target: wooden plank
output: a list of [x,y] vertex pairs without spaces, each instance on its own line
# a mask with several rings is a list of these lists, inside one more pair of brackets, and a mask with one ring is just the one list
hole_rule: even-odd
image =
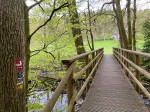
[[121,68],[114,56],[110,55],[104,55],[104,56],[99,66],[94,79],[87,95],[82,106],[81,107],[80,112],[149,112],[147,108],[142,100],[126,76],[121,69]]

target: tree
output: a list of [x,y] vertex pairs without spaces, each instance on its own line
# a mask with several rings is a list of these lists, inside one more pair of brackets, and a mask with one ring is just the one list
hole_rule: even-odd
[[128,33],[128,49],[132,50],[132,35],[131,22],[131,9],[130,8],[131,4],[131,0],[127,0],[127,19]]
[[119,30],[120,42],[122,48],[124,48],[128,49],[128,44],[127,37],[124,25],[122,12],[120,2],[120,0],[113,0],[113,9],[116,15],[117,25]]
[[[90,7],[90,2],[91,1],[87,0],[87,10],[88,10],[87,14],[85,10],[84,13],[84,19],[85,17],[83,24],[84,25],[88,28],[85,28],[86,32],[86,34],[88,45],[91,51],[94,50],[94,38],[92,30],[92,21],[93,23],[92,19]],[[89,38],[90,36],[90,40]],[[91,39],[91,43],[90,41]]]
[[77,54],[80,54],[85,53],[84,44],[83,45],[83,40],[81,32],[79,18],[76,6],[76,1],[75,0],[71,0],[69,8],[69,12],[70,20],[72,24],[72,34],[75,40],[75,44],[77,52]]
[[135,28],[136,22],[136,17],[137,19],[136,15],[137,9],[136,4],[136,0],[134,0],[134,4],[133,13],[133,20],[132,27],[132,31],[133,45],[133,50],[136,50],[136,36],[135,38],[136,34],[136,30]]
[[24,91],[25,91],[24,87],[24,83],[23,76],[25,73],[25,64],[24,66],[25,60],[24,56],[25,54],[25,32],[24,27],[25,29],[24,22],[24,0],[11,0],[4,1],[6,0],[1,0],[0,3],[0,97],[1,95],[0,100],[1,101],[0,106],[0,111],[3,112],[25,112],[25,106],[26,108]]
[[[143,26],[144,36],[144,40],[145,40],[142,51],[146,53],[150,53],[150,19],[146,20]],[[150,59],[148,58],[142,58],[143,65],[145,66],[146,70],[150,71]]]
[[[126,32],[125,27],[123,16],[123,12],[121,8],[121,2],[120,4],[121,0],[112,0],[108,2],[107,2],[102,5],[101,11],[102,11],[105,5],[108,5],[112,4],[113,8],[114,14],[108,14],[110,15],[117,21],[113,23],[117,23],[118,30],[119,34],[119,39],[121,48],[125,48],[128,49],[128,40]],[[129,6],[128,15],[129,13],[130,14],[130,2],[128,5]],[[130,35],[131,35],[131,29],[130,31],[131,26],[129,26],[130,33],[129,31]],[[128,20],[132,19],[130,17],[130,15],[128,17]],[[129,20],[128,25],[131,25],[131,22],[130,24],[131,21],[130,22]],[[131,0],[127,0],[129,1]]]
[[[50,22],[56,12],[68,6],[68,2],[64,3],[63,3],[58,7],[56,7],[56,3],[55,0],[53,4],[53,8],[51,12],[51,13],[45,22],[38,27],[30,34],[29,19],[29,11],[36,6],[39,5],[42,9],[43,11],[43,9],[40,5],[41,2],[43,2],[43,0],[41,0],[32,5],[28,7],[26,4],[24,5],[25,13],[24,12],[25,18],[25,32],[26,38],[25,53],[26,60],[25,67],[26,65],[25,69],[26,68],[25,72],[26,70],[25,80],[26,96],[26,98],[28,98],[28,83],[29,67],[30,57],[31,53],[30,48],[31,40],[34,35],[35,34],[42,28]],[[41,51],[46,49],[46,47],[43,47]],[[26,100],[27,103],[27,99]]]

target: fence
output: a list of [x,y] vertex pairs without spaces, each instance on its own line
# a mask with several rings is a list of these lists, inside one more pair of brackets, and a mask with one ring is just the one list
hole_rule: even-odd
[[[126,71],[127,76],[129,76],[130,75],[136,84],[136,88],[138,93],[140,93],[140,91],[141,89],[143,93],[150,99],[150,94],[140,81],[140,74],[142,74],[148,78],[150,79],[150,73],[142,68],[140,65],[140,57],[143,57],[150,58],[150,54],[141,52],[134,51],[120,48],[113,48],[113,53],[114,55],[121,65]],[[135,74],[130,70],[130,66],[134,68],[135,70]],[[133,59],[130,59],[131,58]]]
[[[68,103],[68,112],[73,112],[74,110],[74,106],[75,102],[79,99],[85,89],[88,90],[90,84],[89,83],[91,79],[92,77],[93,79],[96,70],[103,56],[104,51],[102,47],[101,49],[94,50],[86,53],[81,54],[66,60],[62,60],[62,62],[67,68],[66,73],[59,84],[50,100],[48,102],[44,110],[44,112],[51,112],[54,106],[60,95],[62,90],[64,89],[65,85],[67,85],[67,89]],[[86,79],[84,83],[78,92],[75,90],[74,85],[77,80],[81,78],[83,74],[86,74]],[[79,61],[78,60],[85,63],[85,65],[81,70],[76,73],[74,73],[75,66],[75,62]]]

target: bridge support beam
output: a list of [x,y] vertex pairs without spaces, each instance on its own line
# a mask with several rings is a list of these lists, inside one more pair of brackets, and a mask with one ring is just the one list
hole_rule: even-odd
[[[68,102],[68,106],[70,102],[73,95],[74,88],[73,84],[74,86],[73,76],[73,72],[72,72],[68,80],[67,85],[67,92]],[[71,64],[69,64],[71,63],[67,64],[67,70],[69,68]],[[74,110],[74,104],[73,107],[71,111],[72,112],[74,112],[75,108]]]
[[[135,55],[135,61],[136,65],[140,66],[138,65],[140,65],[140,60],[139,55]],[[136,68],[136,77],[140,82],[140,73]],[[140,93],[140,89],[138,85],[136,85],[136,89],[138,93]]]

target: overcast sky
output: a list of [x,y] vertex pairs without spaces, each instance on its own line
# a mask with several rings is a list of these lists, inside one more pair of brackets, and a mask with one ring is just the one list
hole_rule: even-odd
[[[90,0],[90,1],[92,5],[91,9],[92,8],[94,10],[101,9],[102,6],[104,2],[109,1],[111,0]],[[137,0],[137,8],[140,9],[150,9],[150,0]],[[87,3],[85,2],[81,2],[79,5],[79,11],[84,10],[87,8]],[[33,4],[34,2],[30,0],[27,0],[27,5],[29,6]],[[124,6],[125,8],[126,0],[120,0],[123,2],[121,3],[123,8]],[[85,0],[76,0],[79,1],[87,1]],[[105,7],[106,8],[108,8],[107,4]],[[131,0],[132,2],[134,1],[132,0]]]

